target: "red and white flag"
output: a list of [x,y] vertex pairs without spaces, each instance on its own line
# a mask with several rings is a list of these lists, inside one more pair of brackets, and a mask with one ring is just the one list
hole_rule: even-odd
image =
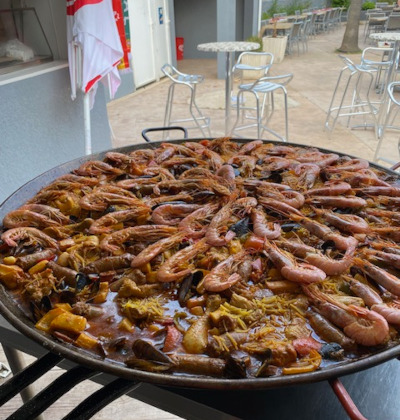
[[[67,32],[69,63],[71,80],[72,100],[76,98],[76,79],[81,70],[82,88],[84,93],[90,92],[91,98],[91,108],[93,105],[98,81],[102,79],[107,85],[107,81],[103,77],[109,74],[110,94],[112,99],[120,84],[120,78],[117,67],[123,55],[123,50],[114,17],[112,0],[67,0]],[[76,46],[80,47],[82,54],[81,69],[77,69],[77,64]]]

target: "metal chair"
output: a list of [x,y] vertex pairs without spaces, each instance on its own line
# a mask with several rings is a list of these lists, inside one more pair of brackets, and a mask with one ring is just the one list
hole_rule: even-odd
[[[340,73],[338,79],[327,114],[325,125],[325,129],[333,131],[339,117],[348,117],[347,125],[349,128],[351,118],[355,116],[363,116],[365,122],[361,126],[366,128],[368,125],[366,119],[367,115],[373,117],[373,125],[376,129],[377,119],[377,115],[379,110],[378,106],[381,102],[373,102],[370,98],[370,94],[374,79],[374,70],[363,67],[354,63],[347,57],[339,56],[345,64]],[[347,74],[347,78],[341,98],[337,102],[338,91],[341,84],[342,77]],[[350,95],[351,100],[349,105],[344,105]],[[361,127],[358,125],[351,128]],[[333,120],[330,126],[331,118]]]
[[[211,137],[210,126],[210,118],[203,116],[195,101],[196,90],[196,86],[204,81],[204,77],[200,75],[187,74],[179,72],[176,68],[169,64],[165,64],[161,69],[162,71],[172,82],[169,88],[168,93],[165,113],[164,122],[164,126],[167,127],[179,124],[183,122],[193,122],[194,126],[186,128],[191,129],[199,129],[204,137]],[[171,120],[171,115],[172,111],[175,88],[177,85],[184,86],[190,89],[190,96],[189,111],[192,118],[188,118]]]
[[[375,81],[375,89],[376,93],[382,93],[385,88],[386,78],[385,74],[382,78],[382,73],[386,73],[388,69],[392,64],[392,60],[393,48],[387,47],[388,48],[368,47],[363,50],[360,66],[366,70],[370,70],[376,72]],[[381,84],[381,79],[384,80]]]
[[[264,131],[267,131],[283,141],[288,141],[288,118],[287,91],[285,87],[293,78],[293,74],[287,74],[276,76],[265,76],[252,83],[240,85],[237,97],[237,117],[232,129],[232,133],[238,134],[239,131],[253,127],[257,127],[257,138],[261,138]],[[284,96],[285,126],[285,137],[266,126],[273,116],[275,109],[274,91],[281,91]],[[246,94],[250,94],[256,100],[256,106],[252,107],[246,106],[244,96]],[[241,113],[242,115],[242,120],[247,119],[255,121],[251,123],[238,126]],[[257,116],[246,115],[246,111],[255,110]],[[260,101],[260,95],[264,96]]]
[[[378,143],[374,155],[374,162],[383,161],[392,164],[398,161],[398,159],[391,160],[379,155],[382,144],[384,137],[385,130],[388,128],[399,130],[400,127],[394,125],[394,121],[400,110],[400,100],[394,97],[394,92],[400,88],[400,81],[396,81],[389,84],[387,88],[388,92],[389,100],[386,110],[386,115],[385,120],[383,126],[382,133],[378,139]],[[398,141],[398,150],[400,155],[400,138]]]
[[384,18],[386,17],[384,12],[376,12],[372,13],[368,13],[367,16],[367,21],[365,25],[364,32],[365,42],[369,36],[371,32],[383,32],[385,29],[385,25],[386,21]]
[[392,14],[394,15],[390,15],[387,20],[385,26],[385,32],[390,31],[399,31],[400,29],[400,15]]
[[300,51],[301,33],[303,22],[294,22],[292,26],[290,31],[288,35],[287,44],[287,54],[291,54],[292,53],[292,49],[294,44],[297,44],[297,48],[298,54],[299,56]]
[[236,63],[232,69],[232,73],[240,73],[240,84],[243,84],[244,80],[251,80],[253,81],[258,79],[261,77],[266,76],[274,61],[274,54],[267,52],[244,52],[239,55]]
[[307,19],[304,23],[301,29],[300,40],[302,42],[303,46],[303,50],[304,52],[308,51],[308,39],[310,36],[312,31],[311,20],[312,19]]
[[330,15],[330,11],[327,12],[321,15],[317,15],[317,17],[314,24],[315,24],[316,31],[317,33],[321,32],[325,32],[327,29],[327,22]]

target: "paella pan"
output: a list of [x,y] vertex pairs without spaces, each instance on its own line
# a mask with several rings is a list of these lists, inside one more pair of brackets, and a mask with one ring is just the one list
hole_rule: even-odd
[[[283,143],[223,139],[201,140],[134,146],[76,160],[46,173],[21,188],[2,205],[1,215],[4,220],[2,264],[3,281],[1,310],[5,317],[22,332],[51,350],[79,363],[127,378],[164,384],[231,389],[266,388],[325,379],[373,366],[398,355],[396,320],[392,320],[396,309],[396,222],[396,174],[363,161],[324,150]],[[66,192],[77,180],[89,179],[89,185],[71,187],[79,197],[77,208]],[[40,212],[40,207],[58,202],[58,213],[53,217]],[[103,308],[112,304],[118,307],[112,315]],[[158,229],[155,237],[149,236],[148,226]],[[135,213],[126,218],[127,207],[135,207]],[[100,316],[86,312],[98,308]],[[118,327],[113,331],[105,321]]]

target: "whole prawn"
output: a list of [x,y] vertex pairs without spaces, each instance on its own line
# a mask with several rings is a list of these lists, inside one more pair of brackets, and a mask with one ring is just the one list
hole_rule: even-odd
[[131,265],[134,268],[142,266],[151,261],[155,257],[161,253],[181,243],[185,236],[185,232],[179,232],[167,237],[162,239],[150,245],[133,258]]
[[161,282],[171,282],[179,280],[191,273],[193,271],[190,267],[190,260],[196,257],[198,254],[206,252],[210,247],[204,238],[194,244],[187,247],[179,251],[172,256],[163,264],[161,266],[157,272],[157,279]]
[[312,247],[305,244],[299,241],[291,241],[282,239],[277,241],[276,240],[277,245],[289,251],[298,257],[302,258],[307,262],[317,267],[323,271],[328,275],[338,275],[347,271],[350,267],[352,263],[352,258],[355,252],[356,246],[358,242],[354,240],[353,244],[350,243],[343,257],[339,259],[335,259],[331,258]]
[[303,290],[317,308],[320,313],[327,318],[334,324],[343,329],[344,333],[358,344],[365,346],[376,346],[385,343],[389,338],[389,327],[387,322],[384,317],[376,312],[360,307],[352,305],[347,306],[335,300],[330,296],[321,292],[313,286],[303,286]]
[[151,217],[152,221],[156,224],[172,225],[173,226],[180,222],[186,216],[191,213],[200,208],[200,206],[196,204],[170,204],[166,203],[159,206],[153,211]]
[[292,255],[280,249],[273,243],[267,240],[264,243],[264,247],[265,253],[275,266],[279,269],[282,276],[288,280],[298,283],[308,284],[322,281],[326,278],[326,274],[321,270],[313,265],[297,262]]
[[386,319],[388,323],[396,325],[400,325],[400,306],[389,305],[384,303],[380,295],[367,285],[356,280],[351,278],[348,279],[349,286],[352,292],[356,295],[362,298],[368,307],[372,310],[380,314]]
[[314,208],[313,210],[320,216],[330,224],[335,227],[346,232],[355,233],[366,233],[370,232],[370,227],[368,223],[364,219],[359,216],[351,214],[342,214],[336,213],[332,211],[324,209],[320,209]]
[[215,267],[211,271],[211,272],[204,277],[202,284],[205,290],[212,292],[221,292],[229,288],[241,280],[241,275],[237,271],[239,267],[249,256],[248,251],[241,251],[240,253],[234,254],[230,256]]
[[329,181],[324,184],[324,186],[319,188],[307,190],[305,193],[306,196],[316,196],[314,195],[331,196],[342,195],[348,193],[353,189],[349,183],[341,181]]
[[92,177],[93,176],[97,177],[101,175],[105,175],[115,177],[124,173],[125,172],[120,169],[112,166],[102,161],[87,161],[82,164],[79,168],[73,171],[76,175],[87,176]]
[[100,243],[100,248],[106,251],[113,253],[119,251],[123,243],[132,240],[136,240],[149,242],[157,240],[163,237],[169,236],[177,232],[177,228],[163,225],[142,225],[140,226],[129,227],[112,233],[105,236]]
[[353,260],[353,265],[361,270],[365,274],[372,278],[374,280],[381,286],[390,292],[397,296],[400,296],[400,280],[395,276],[391,274],[385,270],[375,265],[364,259],[356,257]]
[[83,209],[95,211],[102,211],[106,210],[109,205],[120,205],[133,206],[143,207],[143,202],[136,198],[123,195],[116,194],[104,192],[97,192],[88,194],[81,198],[79,202],[80,205]]
[[109,213],[101,217],[93,222],[89,229],[89,232],[95,234],[102,234],[109,233],[113,231],[113,225],[120,223],[128,222],[132,220],[135,220],[139,217],[144,217],[150,213],[150,208],[146,206],[141,206],[135,208]]
[[221,231],[227,229],[227,223],[232,214],[232,207],[234,206],[236,198],[235,194],[226,205],[221,208],[218,212],[212,219],[206,231],[205,236],[206,240],[209,245],[216,246],[223,246],[227,244],[235,235],[233,231],[228,231],[224,237],[220,237]]
[[215,214],[219,207],[219,204],[215,204],[209,203],[199,208],[191,213],[182,220],[179,224],[179,229],[185,232],[189,238],[196,239],[200,238],[204,236],[208,227],[207,225],[203,225],[202,222],[206,222],[209,218]]
[[10,247],[16,247],[20,241],[27,241],[27,244],[32,244],[36,242],[47,248],[59,249],[57,241],[52,238],[43,232],[33,227],[16,227],[18,228],[13,228],[6,231],[1,235],[1,239]]
[[251,208],[251,218],[253,225],[253,230],[255,234],[259,237],[269,239],[274,239],[278,238],[281,234],[281,228],[278,223],[268,222],[265,213],[259,208]]

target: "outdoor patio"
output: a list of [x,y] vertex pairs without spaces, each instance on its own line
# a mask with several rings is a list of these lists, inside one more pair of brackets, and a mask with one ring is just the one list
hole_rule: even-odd
[[[282,63],[273,65],[271,75],[294,73],[294,78],[288,86],[289,110],[289,141],[296,143],[321,147],[343,152],[371,160],[377,143],[372,129],[350,130],[345,125],[346,119],[340,120],[332,134],[324,130],[326,114],[338,76],[343,64],[334,50],[340,46],[344,31],[344,23],[339,29],[310,38],[308,52],[286,56]],[[164,112],[169,80],[164,79],[145,87],[126,97],[109,103],[108,108],[109,121],[113,132],[113,146],[118,147],[143,142],[141,131],[146,128],[163,126]],[[197,97],[199,105],[205,116],[211,117],[211,132],[214,137],[223,136],[225,124],[224,98],[225,80],[216,79],[217,66],[216,60],[184,60],[179,62],[179,69],[184,72],[201,74],[205,76],[205,82],[198,87]],[[124,396],[108,406],[93,418],[97,420],[115,418],[133,418],[137,420],[154,419],[174,419],[178,417]],[[63,397],[60,401],[45,412],[44,419],[60,418],[82,399],[81,392],[84,388],[85,395],[101,387],[90,381],[85,381]],[[388,129],[385,135],[382,154],[396,160],[398,159],[397,143],[400,133]],[[184,91],[177,91],[175,97],[176,107],[173,113],[182,117],[188,108],[188,97]],[[277,132],[284,134],[284,124],[283,115],[278,104],[271,126]],[[35,390],[43,387],[63,371],[59,368],[54,368],[48,376],[35,384]],[[20,397],[18,396],[2,408],[2,417],[6,417],[20,405]],[[373,44],[365,44],[363,35],[364,27],[360,26],[360,49]],[[243,137],[256,138],[255,130],[243,131]],[[189,131],[189,137],[202,137],[198,130]],[[360,53],[349,57],[356,62],[360,61]],[[4,354],[0,351],[0,362],[7,363]],[[235,118],[235,110],[232,108],[232,122]],[[34,359],[26,357],[28,362]]]
[[[273,65],[269,74],[273,75],[294,73],[293,79],[287,87],[289,104],[289,141],[296,143],[321,147],[343,152],[372,160],[377,142],[373,129],[350,129],[346,127],[347,118],[340,118],[333,132],[324,131],[324,125],[328,108],[339,73],[343,66],[343,62],[338,56],[336,50],[341,44],[345,27],[344,23],[340,28],[326,33],[322,33],[310,38],[308,44],[308,52],[297,55],[296,51],[290,56],[286,55],[281,63]],[[108,106],[108,114],[114,136],[113,146],[117,147],[142,142],[141,131],[146,128],[163,126],[166,98],[170,81],[165,78],[157,82],[147,86],[128,96],[112,102]],[[197,102],[204,115],[211,117],[211,132],[213,137],[224,136],[225,119],[224,102],[225,80],[217,79],[217,60],[184,60],[178,62],[179,71],[205,75],[205,81],[197,87]],[[397,159],[397,140],[400,134],[393,130],[386,130],[381,155]],[[181,118],[188,114],[188,96],[187,91],[176,89],[173,114]],[[278,106],[271,122],[271,128],[284,135],[284,118],[278,102]],[[364,41],[364,26],[360,25],[359,45],[361,49],[374,45],[371,40]],[[242,130],[242,137],[256,138],[256,129]],[[200,130],[189,130],[189,137],[201,137]],[[348,56],[355,62],[360,63],[361,53]],[[231,117],[233,123],[236,116],[236,110],[232,108]],[[264,133],[264,138],[274,139],[268,133]]]

